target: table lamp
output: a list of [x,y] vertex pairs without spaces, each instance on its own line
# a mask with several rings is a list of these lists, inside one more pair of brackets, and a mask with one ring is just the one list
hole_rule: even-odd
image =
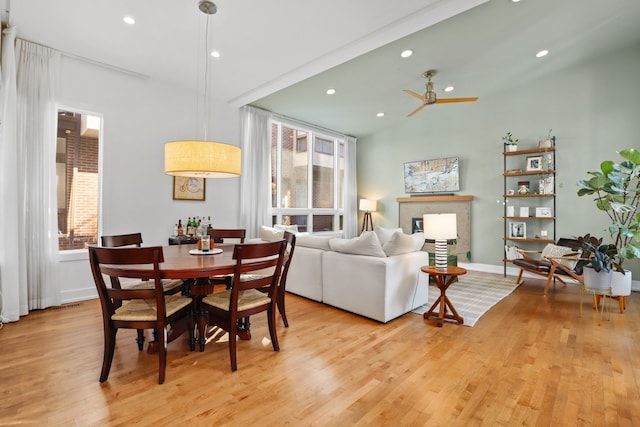
[[446,213],[444,214],[427,214],[423,215],[423,222],[425,238],[435,241],[435,265],[438,270],[447,270],[447,240],[457,239],[456,213]]
[[376,211],[377,203],[375,200],[364,199],[360,199],[359,206],[359,211],[365,211],[361,233],[367,230],[373,230],[373,225],[371,213]]

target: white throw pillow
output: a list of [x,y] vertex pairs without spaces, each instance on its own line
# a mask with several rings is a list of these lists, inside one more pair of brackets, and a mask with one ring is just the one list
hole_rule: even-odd
[[374,227],[374,231],[376,234],[381,245],[384,245],[391,237],[395,232],[403,232],[402,228],[386,228],[378,226]]
[[358,237],[350,239],[344,239],[334,238],[329,241],[329,245],[333,251],[350,254],[364,255],[378,257],[386,257],[376,233],[371,231],[365,231]]
[[296,235],[296,246],[300,246],[324,250],[328,251],[332,249],[331,248],[329,242],[333,237],[315,236],[310,235],[306,234],[307,235]]
[[387,256],[399,255],[407,253],[419,251],[424,244],[425,240],[424,233],[421,232],[408,235],[401,232],[395,232],[383,246],[383,250]]
[[[543,258],[552,257],[557,262],[572,270],[578,262],[575,260],[561,260],[556,257],[562,257],[568,254],[575,254],[576,252],[572,249],[568,247],[563,246],[559,246],[552,244],[547,244],[543,250],[541,254]],[[575,256],[576,257],[580,256],[577,253]]]
[[259,236],[261,240],[268,242],[272,242],[282,240],[284,235],[284,230],[279,231],[274,228],[265,226],[261,226],[259,232]]
[[275,226],[274,224],[274,229],[278,231],[288,231],[292,233],[298,233],[298,226],[297,224],[293,225],[286,225],[276,224]]

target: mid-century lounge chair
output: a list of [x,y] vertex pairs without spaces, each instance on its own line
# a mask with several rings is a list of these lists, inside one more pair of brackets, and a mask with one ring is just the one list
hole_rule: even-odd
[[551,283],[555,278],[566,286],[566,279],[573,279],[583,285],[583,277],[582,268],[576,268],[577,262],[581,259],[580,256],[582,244],[576,239],[560,238],[555,245],[549,244],[541,251],[533,251],[517,250],[524,257],[513,260],[513,264],[521,268],[516,282],[520,284],[524,272],[532,273],[546,278],[544,290],[544,296],[547,296]]

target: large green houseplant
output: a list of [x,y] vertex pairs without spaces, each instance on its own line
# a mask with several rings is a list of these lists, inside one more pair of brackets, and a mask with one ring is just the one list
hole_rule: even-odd
[[608,160],[602,162],[599,171],[587,172],[593,177],[578,182],[578,196],[595,195],[596,207],[607,214],[612,221],[608,229],[616,249],[617,263],[621,265],[625,259],[640,258],[640,151],[632,148],[620,151],[619,155],[624,159],[618,163]]

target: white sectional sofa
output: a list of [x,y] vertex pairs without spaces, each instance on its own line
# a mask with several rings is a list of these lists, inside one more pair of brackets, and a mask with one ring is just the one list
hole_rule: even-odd
[[426,303],[428,296],[428,276],[420,271],[420,267],[429,264],[428,253],[420,250],[425,239],[422,234],[410,236],[403,234],[400,229],[383,229],[376,226],[376,232],[366,232],[358,238],[350,239],[306,235],[297,237],[296,247],[287,280],[287,291],[323,303],[385,323],[410,311]]

